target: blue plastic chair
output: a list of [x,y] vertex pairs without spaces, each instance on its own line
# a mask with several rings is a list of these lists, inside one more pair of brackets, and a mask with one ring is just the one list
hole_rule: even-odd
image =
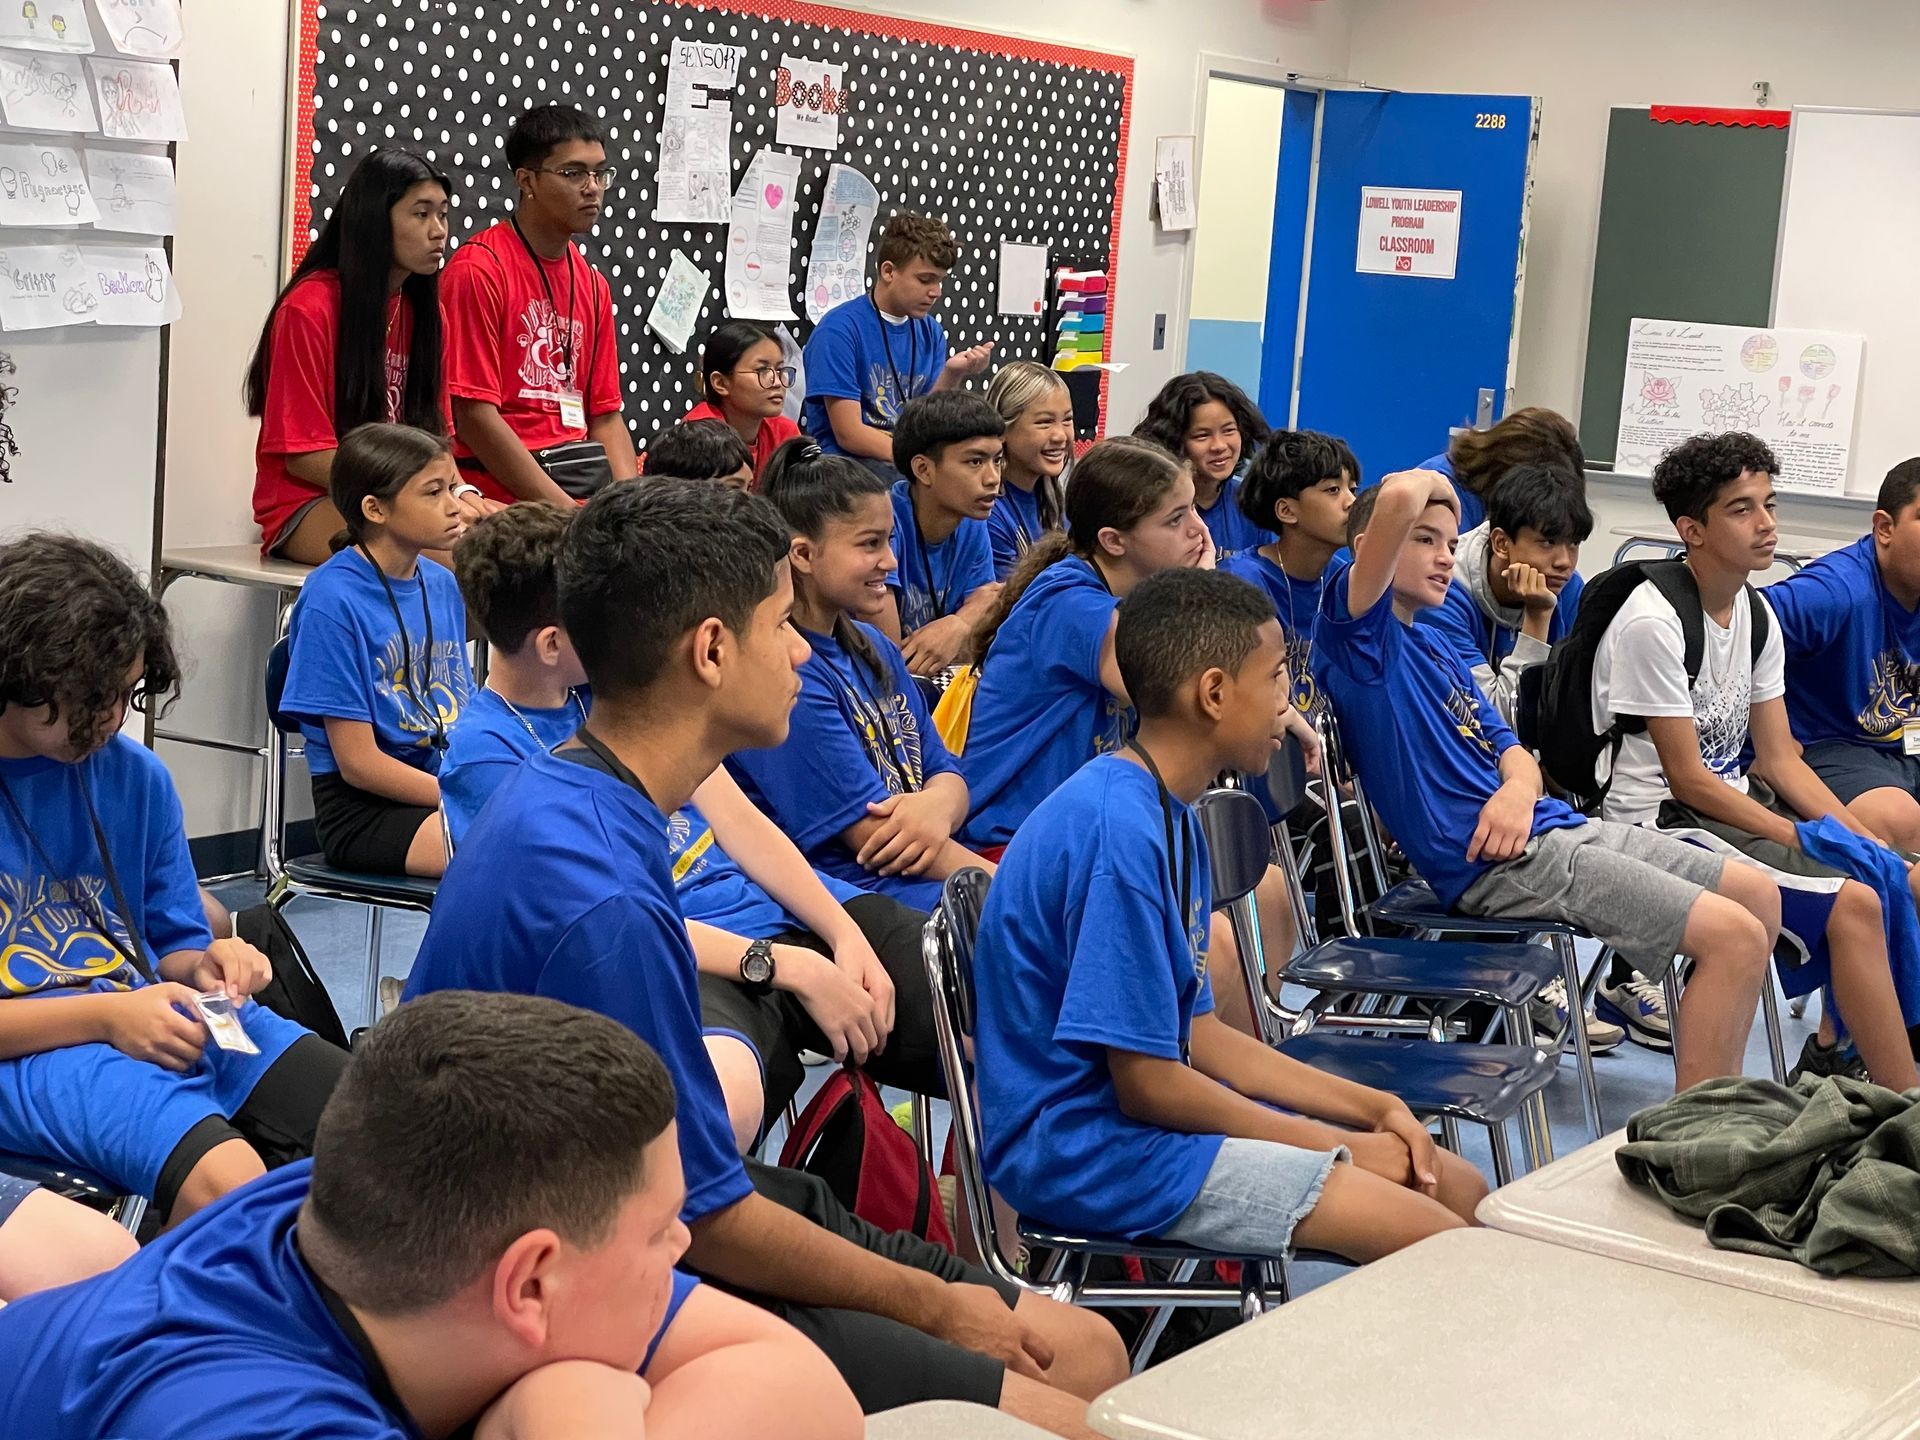
[[283,713],[282,702],[288,669],[290,641],[282,636],[271,649],[265,679],[266,708],[276,734],[266,766],[267,813],[270,817],[265,857],[269,881],[267,903],[277,911],[298,894],[364,905],[368,911],[367,969],[365,1025],[372,1026],[380,1017],[381,948],[384,913],[388,908],[430,914],[439,881],[430,878],[383,875],[343,870],[328,864],[320,853],[290,858],[285,856],[287,828],[285,782],[291,737],[298,734],[298,724]]
[[104,1178],[64,1162],[25,1157],[8,1152],[0,1152],[0,1172],[35,1183],[48,1191],[105,1213],[131,1234],[137,1235],[149,1205],[148,1197],[125,1193]]

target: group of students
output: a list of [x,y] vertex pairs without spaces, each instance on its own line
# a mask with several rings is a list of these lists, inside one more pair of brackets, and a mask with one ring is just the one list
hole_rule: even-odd
[[[1920,842],[1920,461],[1895,468],[1864,539],[1758,594],[1775,542],[1772,455],[1749,435],[1687,441],[1656,470],[1689,578],[1611,577],[1584,595],[1575,564],[1592,524],[1573,427],[1528,409],[1370,487],[1340,439],[1269,428],[1237,386],[1204,372],[1170,380],[1134,433],[1075,451],[1066,387],[1042,366],[951,354],[932,312],[954,251],[937,222],[897,218],[872,293],[827,316],[808,343],[806,434],[779,415],[794,375],[775,335],[730,321],[706,342],[703,413],[649,445],[645,478],[622,442],[609,298],[569,238],[590,225],[610,174],[590,121],[552,106],[522,118],[507,146],[523,201],[513,218],[461,249],[433,297],[448,187],[394,151],[369,156],[266,330],[253,381],[279,489],[268,546],[319,562],[294,609],[280,709],[304,729],[321,844],[336,865],[444,877],[400,1006],[349,1057],[253,1000],[272,977],[264,955],[225,935],[192,879],[179,801],[161,762],[119,732],[128,707],[161,709],[181,674],[165,614],[126,565],[90,543],[35,533],[0,549],[0,986],[30,1004],[0,1004],[0,1152],[80,1166],[154,1202],[169,1229],[139,1253],[104,1217],[0,1179],[0,1332],[18,1361],[0,1387],[0,1431],[41,1434],[252,1435],[329,1425],[340,1435],[858,1434],[859,1415],[924,1398],[975,1399],[1069,1436],[1127,1360],[1107,1319],[1004,1286],[964,1258],[850,1215],[818,1179],[753,1157],[814,1049],[913,1092],[943,1098],[920,932],[946,878],[972,866],[992,874],[975,954],[977,1065],[988,1181],[1034,1224],[1273,1256],[1301,1244],[1366,1261],[1470,1220],[1486,1184],[1391,1095],[1327,1077],[1260,1043],[1213,979],[1240,969],[1214,907],[1196,800],[1223,772],[1258,776],[1290,735],[1317,765],[1330,726],[1394,844],[1444,903],[1474,915],[1576,924],[1620,957],[1601,995],[1636,1040],[1673,1047],[1680,1085],[1737,1071],[1771,956],[1791,991],[1829,996],[1801,1068],[1912,1088],[1920,932],[1908,856]],[[1522,671],[1590,654],[1591,727],[1612,763],[1593,815],[1557,796],[1516,734]],[[1675,1033],[1660,984],[1679,955],[1692,961]],[[302,431],[274,407],[295,374],[315,408]],[[385,320],[348,316],[384,267]],[[208,999],[233,1008],[249,1048],[209,1022]],[[469,626],[489,647],[484,686],[468,667]]]

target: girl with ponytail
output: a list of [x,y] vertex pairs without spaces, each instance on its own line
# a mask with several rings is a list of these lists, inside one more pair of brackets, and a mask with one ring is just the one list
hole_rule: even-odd
[[1019,361],[1000,368],[985,395],[1006,424],[1002,488],[987,523],[996,580],[1006,582],[1020,557],[1039,539],[1061,528],[1064,520],[1064,477],[1072,456],[1073,412],[1071,397],[1059,374],[1033,361]]
[[996,854],[1037,804],[1093,755],[1122,747],[1132,730],[1132,713],[1114,656],[1113,633],[1117,603],[1141,580],[1166,568],[1213,565],[1213,542],[1194,508],[1194,483],[1185,465],[1152,441],[1126,437],[1100,441],[1077,464],[1065,498],[1066,532],[1052,531],[1031,545],[974,635],[979,674],[962,768],[974,801],[960,838],[987,854]]
[[897,645],[871,622],[888,607],[887,579],[897,566],[890,542],[894,519],[888,482],[853,458],[826,455],[813,440],[799,439],[780,447],[762,475],[762,490],[792,528],[793,621],[812,646],[786,741],[777,749],[738,752],[728,764],[755,802],[823,873],[921,910],[932,908],[948,873],[982,861],[951,838],[968,811],[968,790],[955,761],[935,730],[925,700]]

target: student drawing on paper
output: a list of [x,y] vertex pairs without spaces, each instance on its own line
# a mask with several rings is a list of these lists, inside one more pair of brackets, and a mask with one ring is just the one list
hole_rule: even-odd
[[1825,421],[1829,416],[1835,402],[1842,390],[1842,385],[1835,383],[1828,387],[1826,399],[1820,418]]
[[1677,416],[1679,409],[1678,390],[1677,383],[1671,378],[1644,374],[1643,383],[1639,393],[1641,417],[1645,419],[1665,419]]
[[165,273],[155,261],[150,258],[145,263],[146,282],[144,287],[147,297],[156,304],[164,303],[166,295],[166,282]]
[[1793,382],[1791,375],[1783,375],[1778,379],[1779,401],[1779,418],[1784,421],[1787,417],[1789,400]]

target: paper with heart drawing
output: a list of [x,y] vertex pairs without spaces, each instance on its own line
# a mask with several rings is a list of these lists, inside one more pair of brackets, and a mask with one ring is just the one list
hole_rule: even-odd
[[84,74],[82,60],[75,56],[0,50],[0,111],[9,125],[33,129],[89,131],[99,128],[94,105]]
[[86,62],[99,103],[101,131],[112,139],[162,142],[188,139],[179,87],[173,66],[95,57]]
[[725,274],[728,311],[733,318],[780,320],[795,319],[790,296],[791,257],[800,157],[771,149],[757,151],[734,195]]
[[805,307],[809,318],[817,323],[829,309],[864,292],[868,240],[878,207],[878,190],[864,174],[850,167],[834,163],[826,176],[826,191],[808,262],[804,287]]

